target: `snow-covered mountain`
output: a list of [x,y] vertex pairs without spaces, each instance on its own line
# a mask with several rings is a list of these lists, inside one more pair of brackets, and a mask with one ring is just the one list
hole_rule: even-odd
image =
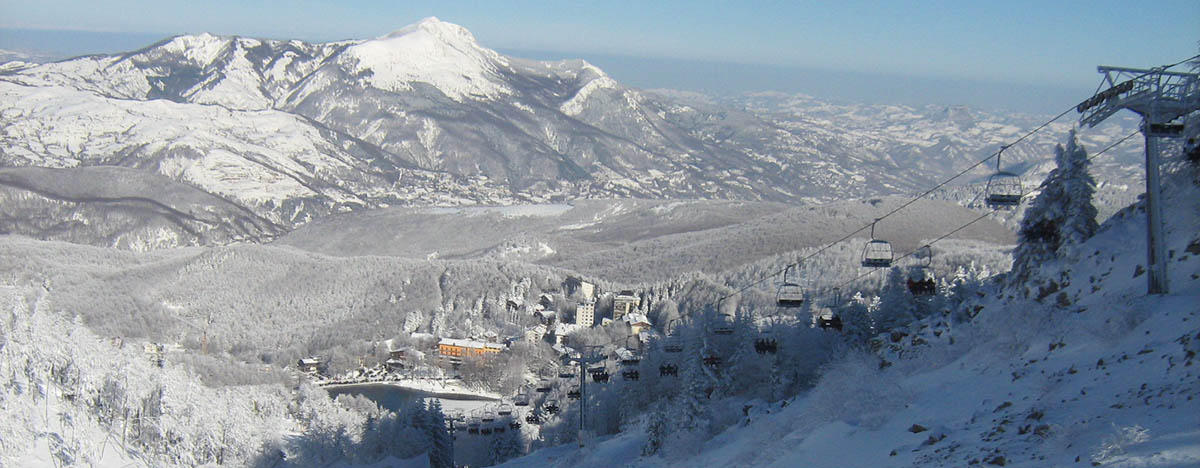
[[[623,86],[596,67],[579,60],[540,62],[506,56],[481,46],[465,28],[429,18],[379,38],[318,44],[208,35],[178,36],[126,54],[87,56],[42,65],[15,61],[0,68],[0,166],[70,169],[88,166],[120,166],[164,176],[228,201],[285,230],[331,213],[399,205],[507,204],[610,197],[766,200],[790,202],[841,199],[918,190],[987,154],[1040,120],[1038,116],[1014,117],[960,109],[915,109],[899,106],[834,105],[801,96],[761,95],[715,98],[678,93],[641,91]],[[1011,152],[1015,164],[1048,156],[1044,143],[1066,130],[1059,126],[1042,138]],[[1114,125],[1095,134],[1094,144],[1110,141],[1120,129]]]
[[236,241],[263,241],[284,233],[284,228],[230,201],[160,175],[117,166],[93,166],[68,169],[29,167],[0,169],[0,232],[22,234],[41,239],[66,241],[83,244],[96,244],[132,250],[150,250],[185,245],[225,244]]

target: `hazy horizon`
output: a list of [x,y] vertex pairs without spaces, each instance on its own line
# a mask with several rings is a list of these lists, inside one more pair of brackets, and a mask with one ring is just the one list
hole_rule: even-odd
[[[1027,113],[1056,113],[1090,96],[1095,88],[1046,85],[949,77],[939,78],[920,76],[749,63],[546,50],[493,47],[482,45],[512,56],[540,60],[583,59],[599,67],[625,85],[645,89],[668,89],[714,93],[780,92],[805,94],[824,100],[887,104],[962,106]],[[113,54],[141,49],[174,35],[169,34],[0,28],[0,49],[48,57],[55,60],[94,54]],[[338,39],[300,39],[315,42],[323,42]]]

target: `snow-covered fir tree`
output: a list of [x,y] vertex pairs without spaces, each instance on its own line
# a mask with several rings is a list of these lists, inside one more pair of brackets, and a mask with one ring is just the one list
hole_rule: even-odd
[[428,429],[431,442],[429,453],[430,468],[454,468],[454,438],[449,433],[446,427],[445,419],[440,400],[435,398],[429,401],[427,412],[429,420]]
[[874,327],[872,312],[876,307],[878,300],[874,295],[868,297],[857,291],[852,297],[838,308],[836,315],[841,318],[843,325],[842,334],[851,342],[864,342],[874,335]]
[[680,388],[675,398],[671,402],[672,410],[671,425],[676,429],[671,439],[676,450],[691,450],[693,444],[708,437],[710,417],[707,404],[715,386],[711,367],[703,361],[707,357],[717,357],[713,349],[704,343],[702,327],[695,326],[685,329],[688,336],[679,370]]
[[874,314],[875,333],[885,333],[889,331],[906,325],[915,319],[915,304],[910,293],[907,288],[905,275],[899,267],[891,267],[880,292],[879,302]]
[[1013,277],[1019,283],[1026,283],[1035,276],[1041,263],[1062,257],[1070,247],[1089,239],[1098,230],[1097,211],[1092,201],[1095,190],[1095,181],[1088,172],[1089,162],[1087,153],[1077,140],[1075,134],[1071,131],[1065,148],[1060,144],[1055,151],[1056,168],[1049,173],[1039,194],[1024,215],[1019,233],[1019,246],[1014,250]]
[[492,435],[490,447],[491,464],[498,464],[523,454],[519,431],[509,430]]

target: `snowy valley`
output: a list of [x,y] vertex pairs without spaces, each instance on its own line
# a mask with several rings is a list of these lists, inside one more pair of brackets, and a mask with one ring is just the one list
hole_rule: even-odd
[[[0,66],[0,319],[0,466],[503,467],[722,466],[834,467],[1021,466],[1200,467],[1200,174],[1196,159],[1197,113],[1180,116],[1182,135],[1164,146],[1164,215],[1170,294],[1146,295],[1146,200],[1139,118],[1122,113],[1093,128],[1080,127],[1073,108],[1056,118],[959,107],[849,103],[775,92],[728,94],[628,88],[585,60],[534,61],[484,48],[464,27],[430,18],[373,39],[317,43],[204,34],[175,36],[133,52],[50,61],[4,52]],[[991,175],[1000,170],[1015,172],[1017,194],[1000,192]]]

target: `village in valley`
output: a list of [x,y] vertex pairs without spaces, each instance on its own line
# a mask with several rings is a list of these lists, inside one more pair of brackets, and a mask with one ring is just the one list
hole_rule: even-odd
[[[603,292],[596,284],[574,277],[567,277],[561,293],[541,293],[534,302],[511,297],[504,302],[510,323],[531,323],[521,335],[504,336],[488,330],[479,336],[461,337],[444,337],[426,333],[409,333],[399,339],[382,340],[378,345],[387,352],[385,359],[368,356],[358,357],[358,368],[339,374],[329,372],[326,360],[319,356],[300,358],[294,369],[321,385],[335,385],[380,382],[393,382],[400,385],[435,382],[435,388],[452,389],[457,392],[488,390],[463,388],[461,372],[469,360],[481,365],[507,352],[518,343],[547,343],[563,365],[579,355],[571,336],[596,327],[604,327],[608,335],[626,336],[625,346],[615,349],[613,358],[620,359],[625,356],[640,354],[645,346],[660,337],[642,308],[644,301],[637,291]],[[560,307],[568,302],[574,307]]]

